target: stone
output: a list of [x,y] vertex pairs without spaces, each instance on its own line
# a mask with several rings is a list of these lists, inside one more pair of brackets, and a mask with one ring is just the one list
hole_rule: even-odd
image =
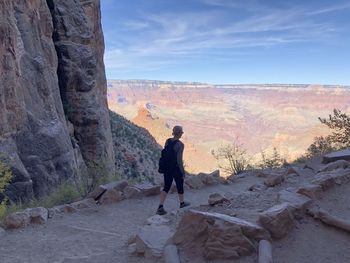
[[142,195],[146,196],[150,196],[159,195],[160,193],[160,187],[159,185],[155,185],[148,183],[140,183],[133,186],[140,190]]
[[209,196],[208,203],[209,205],[213,206],[217,204],[224,203],[222,202],[226,202],[229,200],[223,196],[222,195],[218,193],[214,193]]
[[270,242],[266,240],[261,240],[259,243],[259,244],[258,263],[273,263],[272,252],[272,247]]
[[171,221],[170,220],[162,216],[158,215],[154,215],[147,219],[147,224],[150,225],[162,225],[166,224]]
[[220,177],[220,170],[216,170],[211,173],[209,175],[213,177],[218,178]]
[[329,163],[334,162],[340,160],[350,161],[350,149],[346,149],[344,150],[336,151],[325,155],[324,157],[323,155],[322,163],[326,164]]
[[128,199],[136,198],[141,196],[141,190],[133,186],[128,186],[124,189],[123,193],[125,198]]
[[192,254],[192,256],[202,256],[209,260],[218,259],[234,259],[242,256],[251,254],[255,252],[254,242],[265,238],[269,239],[269,235],[265,229],[253,223],[240,219],[239,218],[217,213],[212,213],[189,210],[185,214],[178,225],[178,227],[173,237],[173,241],[175,245],[179,245],[183,250],[186,253]]
[[71,205],[69,204],[63,204],[65,205],[61,205],[53,207],[54,211],[57,211],[61,213],[73,213],[77,212],[77,209]]
[[122,192],[114,189],[109,189],[105,191],[101,197],[98,202],[102,205],[115,203],[120,201],[123,199]]
[[44,224],[47,222],[48,218],[48,211],[46,208],[40,207],[36,207],[38,208],[31,208],[25,209],[25,212],[29,214],[30,219],[30,223],[33,224]]
[[204,185],[201,178],[197,176],[189,176],[185,178],[185,184],[189,186],[190,189],[200,189],[204,187]]
[[128,182],[125,180],[119,180],[121,181],[117,181],[111,182],[107,184],[101,185],[94,190],[89,196],[97,200],[103,195],[105,191],[109,189],[113,189],[117,191],[124,191],[124,189],[128,186]]
[[133,244],[129,244],[128,247],[128,253],[131,254],[136,254],[137,252],[136,247],[136,243],[131,243]]
[[174,245],[168,245],[166,246],[165,246],[163,255],[164,261],[166,263],[181,263],[180,260],[177,247]]
[[173,233],[168,226],[161,225],[145,225],[136,236],[136,250],[138,254],[143,254],[147,258],[158,258],[162,257],[165,246],[170,238],[172,237]]
[[322,188],[320,185],[312,184],[307,184],[307,185],[300,187],[297,191],[297,193],[302,194],[314,200],[319,198],[320,197],[322,192]]
[[287,168],[286,173],[285,171],[285,176],[291,175],[295,175],[299,176],[299,174],[296,169],[297,168],[295,168],[291,166],[292,167]]
[[269,231],[272,237],[276,239],[280,239],[284,237],[292,230],[294,225],[293,216],[293,209],[289,203],[281,203],[283,204],[276,205],[270,208],[259,215],[258,221],[263,227]]
[[308,205],[312,202],[310,198],[304,195],[298,193],[285,190],[283,190],[278,193],[278,202],[281,203],[288,203],[294,208],[298,211],[304,211]]
[[317,184],[321,186],[323,191],[325,191],[331,188],[335,185],[335,180],[333,176],[329,173],[319,173],[314,180],[311,181],[312,184]]
[[350,168],[350,162],[345,160],[338,160],[333,162],[332,162],[320,168],[321,169],[317,172],[328,172],[340,169],[345,169]]
[[75,208],[78,209],[80,209],[95,208],[96,206],[96,201],[92,198],[86,198],[88,199],[84,199],[70,204]]
[[264,184],[269,187],[273,187],[282,183],[285,179],[284,175],[278,174],[274,174],[272,175],[268,175],[268,177],[264,180]]
[[4,221],[3,219],[3,224],[6,230],[7,229],[16,229],[25,227],[30,224],[30,215],[26,212],[15,212],[5,217]]

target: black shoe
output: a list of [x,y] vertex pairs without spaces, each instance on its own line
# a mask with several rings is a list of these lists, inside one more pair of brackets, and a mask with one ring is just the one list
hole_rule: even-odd
[[184,208],[185,207],[190,206],[190,203],[188,202],[184,202],[180,203],[180,208]]
[[163,215],[167,214],[167,213],[163,207],[159,207],[157,210],[156,214],[161,215]]

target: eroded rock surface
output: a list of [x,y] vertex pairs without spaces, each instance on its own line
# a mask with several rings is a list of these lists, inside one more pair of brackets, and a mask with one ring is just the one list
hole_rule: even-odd
[[0,73],[0,152],[2,161],[13,170],[14,178],[5,192],[11,200],[24,202],[34,197],[40,198],[55,189],[60,181],[71,177],[78,171],[85,171],[85,164],[103,169],[108,173],[113,173],[114,165],[112,143],[106,97],[106,84],[103,61],[104,44],[100,21],[100,8],[98,0],[82,1],[68,1],[40,0],[20,1],[2,0],[0,4]]

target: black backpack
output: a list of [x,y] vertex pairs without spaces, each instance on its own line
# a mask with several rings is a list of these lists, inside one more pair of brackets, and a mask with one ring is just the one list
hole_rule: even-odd
[[163,174],[168,172],[174,170],[177,165],[177,159],[176,154],[174,150],[174,147],[178,140],[174,140],[174,141],[169,139],[167,144],[163,150],[161,152],[161,156],[159,160],[159,165],[158,172]]

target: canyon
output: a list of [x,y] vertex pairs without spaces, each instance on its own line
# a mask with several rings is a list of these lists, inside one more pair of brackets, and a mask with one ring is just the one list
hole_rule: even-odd
[[269,153],[275,147],[283,157],[290,161],[294,160],[304,153],[315,137],[327,134],[330,130],[319,122],[318,117],[328,117],[335,107],[349,114],[350,86],[298,85],[214,85],[192,82],[177,82],[142,80],[108,80],[107,91],[108,104],[110,109],[122,115],[136,124],[149,130],[161,146],[170,135],[172,126],[178,124],[183,126],[185,132],[183,138],[185,145],[184,159],[187,170],[192,173],[209,172],[217,168],[218,164],[211,152],[224,145],[229,144],[236,140],[255,160],[259,160],[262,151]]

